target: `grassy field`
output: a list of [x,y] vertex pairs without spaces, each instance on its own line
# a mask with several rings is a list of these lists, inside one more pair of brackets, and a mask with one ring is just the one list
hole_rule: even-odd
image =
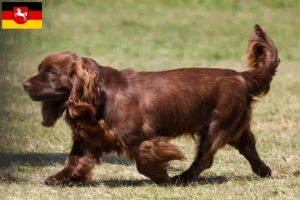
[[[110,1],[83,0],[69,1],[48,0],[43,3],[43,30],[1,30],[0,37],[0,199],[39,199],[207,199],[300,199],[300,102],[300,28],[300,3],[296,0],[237,0],[225,1],[195,0],[179,1],[175,0],[155,1],[140,1],[136,0]],[[39,61],[49,52],[71,50],[81,55],[92,57],[101,64],[112,66],[119,69],[130,68],[138,70],[160,70],[184,67],[214,67],[235,69],[239,71],[245,70],[244,56],[248,37],[252,31],[252,26],[256,23],[262,25],[269,33],[277,46],[282,61],[277,74],[272,84],[270,93],[257,104],[254,111],[253,128],[256,133],[260,155],[273,170],[275,175],[271,178],[261,179],[253,174],[247,161],[234,149],[227,147],[217,153],[213,167],[202,174],[199,183],[184,187],[169,186],[165,187],[157,186],[136,171],[134,164],[129,163],[125,158],[110,155],[105,157],[102,164],[94,169],[94,181],[82,186],[48,187],[43,184],[44,178],[60,170],[70,149],[71,141],[70,131],[62,119],[54,128],[47,129],[40,125],[41,119],[39,103],[32,102],[24,92],[21,84],[25,78],[36,72]],[[173,162],[170,167],[170,175],[176,175],[186,169],[192,161],[196,144],[191,140],[180,139],[173,142],[185,153],[187,160],[180,162]]]

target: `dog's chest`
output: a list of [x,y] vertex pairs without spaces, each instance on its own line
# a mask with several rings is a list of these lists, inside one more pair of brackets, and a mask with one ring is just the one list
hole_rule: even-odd
[[124,152],[124,148],[125,148],[123,143],[107,126],[104,121],[100,121],[96,123],[91,123],[91,122],[80,119],[76,119],[72,118],[68,115],[66,115],[65,119],[71,128],[73,133],[73,138],[83,139],[87,145],[90,149],[94,149],[94,151],[100,151],[108,153],[113,152]]

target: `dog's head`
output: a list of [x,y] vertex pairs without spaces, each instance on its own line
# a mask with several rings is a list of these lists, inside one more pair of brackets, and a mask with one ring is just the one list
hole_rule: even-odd
[[23,84],[24,89],[28,94],[32,100],[42,102],[43,126],[53,126],[57,120],[63,113],[67,107],[71,117],[76,117],[85,112],[94,115],[96,114],[96,105],[98,105],[100,90],[96,84],[96,72],[98,67],[96,62],[94,60],[80,57],[73,53],[68,52],[51,53],[42,60],[38,67],[38,72],[24,81]]

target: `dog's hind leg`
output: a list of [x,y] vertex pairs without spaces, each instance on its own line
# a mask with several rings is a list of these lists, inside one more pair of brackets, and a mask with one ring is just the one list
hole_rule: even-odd
[[168,166],[168,162],[172,160],[180,160],[185,159],[181,152],[164,137],[157,137],[143,142],[139,146],[137,153],[135,157],[136,161],[137,169],[140,173],[148,177],[153,181],[158,184],[163,184],[169,182],[169,176],[166,167]]
[[271,176],[272,171],[271,170],[260,158],[255,146],[256,142],[254,134],[250,131],[250,128],[247,128],[242,134],[240,138],[234,142],[229,143],[236,148],[249,162],[254,173],[261,177],[267,177]]
[[224,138],[226,134],[226,130],[220,128],[222,124],[218,123],[221,121],[214,119],[210,124],[208,127],[202,129],[200,135],[201,133],[201,141],[198,146],[198,151],[196,156],[193,162],[189,168],[185,171],[179,175],[172,177],[170,181],[171,184],[185,184],[197,181],[199,176],[202,171],[211,167],[213,163],[214,156],[218,149],[224,146],[225,145],[224,140]]

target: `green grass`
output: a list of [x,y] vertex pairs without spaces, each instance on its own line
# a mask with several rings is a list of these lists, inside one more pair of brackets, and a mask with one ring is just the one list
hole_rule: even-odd
[[[185,199],[300,199],[300,137],[299,133],[300,111],[300,53],[299,39],[300,35],[300,3],[296,0],[257,0],[251,1],[241,0],[233,1],[188,0],[142,1],[135,0],[113,1],[68,1],[48,0],[43,3],[43,30],[13,30],[0,32],[0,195],[0,199]],[[105,157],[102,164],[94,169],[94,181],[84,186],[48,187],[43,184],[43,179],[61,169],[70,148],[71,142],[70,130],[62,119],[54,128],[47,129],[41,126],[40,105],[30,100],[23,90],[21,83],[27,77],[36,72],[38,63],[49,52],[71,50],[83,56],[90,56],[103,65],[108,65],[119,69],[132,68],[139,70],[162,70],[183,67],[215,67],[235,69],[239,71],[245,70],[244,56],[248,38],[255,23],[262,25],[268,32],[278,48],[281,60],[278,72],[272,84],[270,93],[257,104],[254,113],[253,126],[258,142],[257,147],[262,157],[274,172],[274,177],[267,179],[261,179],[253,174],[247,161],[234,149],[227,147],[217,153],[213,167],[202,174],[203,178],[198,184],[185,187],[163,187],[155,185],[145,177],[139,174],[133,165],[124,158],[119,158],[113,155]],[[170,175],[178,174],[188,167],[193,158],[195,145],[192,140],[179,139],[173,142],[186,154],[187,160],[180,162],[173,162],[170,168]]]

